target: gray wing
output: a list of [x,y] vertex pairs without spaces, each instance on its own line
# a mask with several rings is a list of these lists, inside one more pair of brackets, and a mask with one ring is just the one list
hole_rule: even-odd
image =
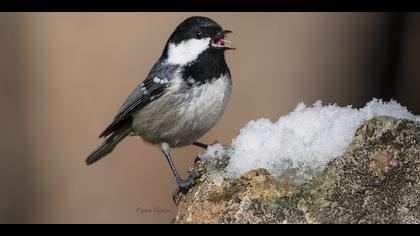
[[143,83],[136,87],[134,91],[130,94],[117,113],[112,123],[101,133],[100,137],[105,137],[113,133],[119,127],[131,121],[133,112],[137,111],[154,100],[160,97],[163,93],[168,84],[173,77],[173,75],[176,69],[176,66],[162,65],[161,63],[157,63],[152,69],[147,78],[143,82]]

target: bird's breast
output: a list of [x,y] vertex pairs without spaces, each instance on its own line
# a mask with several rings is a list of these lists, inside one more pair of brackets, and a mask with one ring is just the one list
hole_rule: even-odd
[[209,82],[198,85],[194,85],[190,88],[190,92],[188,92],[187,101],[184,105],[180,110],[180,112],[185,114],[185,118],[188,123],[205,128],[209,128],[213,127],[215,123],[219,120],[226,106],[231,94],[231,80],[228,75],[224,75],[220,77],[209,81]]
[[134,128],[138,134],[151,143],[156,143],[167,142],[172,147],[182,146],[190,144],[195,141],[207,132],[218,122],[222,115],[229,100],[231,93],[231,78],[226,74],[205,83],[189,85],[187,82],[173,81],[176,85],[177,89],[173,89],[140,111],[134,118]]

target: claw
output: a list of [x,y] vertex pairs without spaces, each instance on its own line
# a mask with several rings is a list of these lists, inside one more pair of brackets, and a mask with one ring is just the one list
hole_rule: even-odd
[[189,189],[197,183],[197,180],[199,176],[199,174],[195,172],[191,172],[188,178],[184,180],[179,181],[178,184],[179,185],[172,195],[173,200],[176,206],[177,204],[177,207],[179,203],[178,199],[178,195],[181,193],[185,193],[188,192]]
[[199,155],[201,154],[197,155],[194,161],[194,164],[198,162],[202,161],[201,155]]

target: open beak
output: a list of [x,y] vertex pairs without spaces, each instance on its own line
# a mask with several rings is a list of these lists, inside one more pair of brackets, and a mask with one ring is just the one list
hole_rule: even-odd
[[212,41],[211,45],[214,47],[218,48],[231,49],[235,49],[231,41],[225,39],[225,36],[230,33],[232,33],[232,31],[230,30],[224,30],[222,31],[216,35],[216,36]]

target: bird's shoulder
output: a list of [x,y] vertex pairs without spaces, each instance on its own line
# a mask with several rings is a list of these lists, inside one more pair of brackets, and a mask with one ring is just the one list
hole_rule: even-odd
[[139,109],[140,109],[154,100],[162,96],[166,88],[170,85],[172,80],[174,80],[179,69],[178,67],[174,65],[166,64],[162,61],[158,61],[152,68],[145,80],[140,84],[131,92],[118,111],[113,121],[103,132],[99,137],[105,137],[112,133],[114,129],[124,122],[130,119],[132,114]]

